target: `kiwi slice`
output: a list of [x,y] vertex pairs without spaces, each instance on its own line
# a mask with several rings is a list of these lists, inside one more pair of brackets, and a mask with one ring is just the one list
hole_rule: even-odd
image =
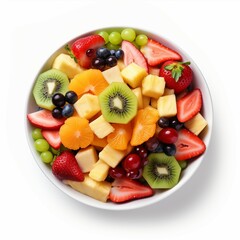
[[112,82],[99,96],[99,101],[102,113],[105,120],[112,123],[119,123],[126,124],[133,119],[137,112],[137,98],[135,94],[130,89],[127,84],[120,82]]
[[55,69],[51,69],[49,70],[44,72],[39,75],[36,80],[33,90],[33,95],[38,106],[45,109],[51,110],[55,107],[54,106],[52,102],[52,96],[56,93],[60,93],[65,94],[68,90],[69,81],[67,75],[59,70]]
[[186,168],[187,168],[188,164],[188,162],[186,161],[178,161],[178,163],[180,166],[182,170]]
[[145,166],[143,170],[143,176],[150,186],[154,189],[168,189],[173,187],[178,183],[181,171],[181,168],[178,163],[174,156],[169,156],[163,153],[153,153],[148,156],[148,162]]

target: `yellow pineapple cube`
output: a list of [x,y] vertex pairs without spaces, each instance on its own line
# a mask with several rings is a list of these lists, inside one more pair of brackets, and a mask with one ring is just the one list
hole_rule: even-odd
[[157,103],[157,107],[160,117],[171,117],[176,115],[177,113],[176,99],[175,94],[173,94],[169,95],[163,96],[159,98]]
[[193,117],[193,118],[189,120],[184,124],[186,128],[187,128],[192,132],[197,135],[207,126],[207,122],[204,118],[199,112],[198,114]]
[[119,66],[120,71],[124,69],[126,67],[123,61],[124,60],[118,60],[117,63],[118,68]]
[[143,108],[144,108],[150,105],[151,98],[146,96],[142,95],[143,103]]
[[117,64],[116,66],[115,66],[104,71],[102,73],[106,81],[110,84],[113,82],[124,82],[119,68]]
[[90,127],[96,136],[101,139],[105,137],[109,134],[114,131],[114,129],[110,123],[106,121],[102,115],[100,116],[89,124]]
[[166,96],[164,95],[169,95],[174,94],[174,89],[165,88],[164,90],[164,94],[162,95]]
[[99,158],[105,162],[106,163],[113,168],[117,166],[119,162],[123,159],[126,154],[126,151],[122,151],[114,149],[108,144],[103,149],[99,154]]
[[143,95],[153,98],[159,99],[158,98],[163,95],[165,86],[165,81],[163,77],[161,77],[154,75],[150,74],[144,78],[142,82],[142,91]]
[[125,82],[125,83],[129,84],[132,88],[135,88],[140,87],[142,82],[143,78],[147,76],[147,72],[146,69],[139,66],[133,62],[124,68],[121,72],[121,74]]
[[110,166],[102,160],[100,158],[95,164],[91,171],[90,170],[89,176],[93,179],[97,181],[104,181],[106,178],[107,177]]
[[92,146],[90,146],[84,149],[80,149],[76,155],[75,156],[76,159],[83,173],[90,172],[93,168],[95,163],[97,162],[98,158],[95,148]]
[[81,67],[80,66],[80,65],[75,62],[73,58],[72,59],[69,55],[62,53],[56,57],[53,63],[52,68],[57,69],[67,74],[68,78],[72,79],[75,75],[83,71],[85,69]]
[[87,93],[86,93],[80,97],[78,101],[74,104],[74,107],[78,114],[80,116],[83,118],[89,119],[93,117],[94,115],[100,111],[100,107],[99,103],[98,96]]
[[132,88],[132,92],[136,95],[138,103],[138,109],[142,109],[143,108],[143,104],[142,91],[140,87],[137,88],[133,89]]
[[104,181],[100,182],[96,181],[90,177],[86,174],[83,182],[69,180],[65,180],[62,182],[70,186],[77,191],[89,196],[97,200],[104,202],[106,202],[108,198],[111,188],[111,183]]

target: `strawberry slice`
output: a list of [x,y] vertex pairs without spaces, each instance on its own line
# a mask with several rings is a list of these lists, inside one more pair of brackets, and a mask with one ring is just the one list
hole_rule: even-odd
[[154,192],[150,187],[143,185],[136,181],[125,177],[121,178],[115,179],[113,183],[112,182],[112,186],[109,197],[110,200],[117,203],[125,202],[130,200],[142,198],[152,196]]
[[155,66],[160,64],[166,61],[171,60],[181,60],[182,58],[179,53],[169,48],[154,40],[150,39],[149,39],[147,44],[141,48],[141,51],[144,55],[147,60],[147,63],[151,66]]
[[55,119],[52,115],[51,111],[44,109],[43,110],[39,110],[39,111],[27,114],[27,117],[30,123],[34,126],[42,129],[51,130],[58,130],[63,124],[65,120],[64,118],[62,119]]
[[44,137],[51,146],[55,149],[59,149],[61,145],[61,141],[60,137],[59,132],[58,130],[42,130],[41,132],[43,137]]
[[189,120],[197,114],[200,110],[202,106],[202,95],[200,90],[198,89],[194,89],[194,90],[178,100],[177,103],[177,117],[180,122],[185,122]]
[[175,157],[177,161],[185,160],[198,156],[203,153],[206,149],[206,147],[204,143],[198,136],[186,129],[181,129],[178,133],[178,139],[176,143],[175,142],[176,148],[176,152]]
[[80,66],[84,67],[85,68],[90,68],[91,66],[92,59],[96,56],[94,51],[89,55],[87,56],[86,52],[90,49],[95,50],[105,44],[105,42],[104,38],[99,35],[91,35],[89,36],[77,39],[71,46],[71,51],[74,56],[78,62]]
[[124,52],[124,56],[123,60],[125,65],[126,66],[133,62],[142,67],[146,69],[147,73],[148,71],[148,67],[147,62],[144,56],[143,55],[131,42],[123,40],[122,43],[121,47]]

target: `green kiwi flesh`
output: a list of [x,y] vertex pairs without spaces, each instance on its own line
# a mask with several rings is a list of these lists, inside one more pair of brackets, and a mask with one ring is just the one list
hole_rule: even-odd
[[173,187],[178,183],[181,171],[181,168],[174,156],[169,156],[163,153],[150,153],[148,157],[148,162],[145,166],[143,170],[143,176],[149,185],[154,189],[168,189]]
[[120,82],[112,82],[99,96],[99,101],[102,113],[105,120],[109,122],[114,123],[126,124],[133,119],[134,116],[136,116],[138,103],[137,101],[137,97],[136,96],[127,85],[127,84]]
[[68,90],[69,81],[67,75],[59,70],[55,69],[51,69],[49,70],[44,72],[39,75],[36,80],[33,90],[33,95],[38,106],[45,109],[51,110],[55,107],[52,102],[52,96],[56,93],[60,93],[65,94]]

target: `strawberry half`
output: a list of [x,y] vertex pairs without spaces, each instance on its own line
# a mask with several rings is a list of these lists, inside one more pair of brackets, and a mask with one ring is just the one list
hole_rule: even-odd
[[43,137],[44,137],[51,146],[55,149],[59,149],[61,145],[61,141],[60,137],[59,132],[58,130],[42,130],[41,132]]
[[146,69],[147,73],[148,71],[148,65],[146,60],[142,53],[134,46],[131,42],[123,40],[122,43],[121,47],[124,52],[124,56],[123,60],[125,65],[126,66],[133,62],[137,64],[137,65],[142,67]]
[[186,129],[181,129],[178,133],[178,139],[176,143],[175,142],[176,148],[176,152],[175,156],[176,160],[180,161],[182,160],[186,160],[191,158],[196,157],[203,153],[206,149],[206,147],[204,143],[198,136]]
[[42,129],[51,130],[58,130],[63,124],[65,120],[64,118],[62,119],[55,119],[52,115],[51,111],[49,110],[44,109],[31,113],[27,114],[27,117],[30,123],[34,126]]
[[160,64],[166,61],[171,60],[180,60],[183,58],[177,52],[169,48],[154,40],[150,39],[149,39],[147,44],[141,48],[141,52],[142,52],[147,60],[147,63],[151,66],[155,66]]
[[52,167],[52,171],[55,176],[60,180],[64,180],[83,181],[84,179],[84,175],[82,172],[81,168],[80,168],[74,155],[74,154],[69,151],[64,151],[58,156],[57,156],[53,163]]
[[145,186],[134,180],[124,177],[122,178],[115,179],[113,183],[112,182],[112,187],[110,192],[109,199],[114,202],[120,203],[121,202],[125,202],[130,200],[142,198],[152,196],[154,192],[150,187],[146,186]]
[[91,35],[89,36],[77,39],[71,46],[71,52],[74,56],[77,61],[78,61],[79,65],[83,67],[84,68],[90,68],[91,66],[92,59],[95,57],[95,51],[90,55],[92,56],[87,56],[86,52],[90,49],[96,50],[98,48],[104,45],[105,43],[105,42],[104,38],[99,35]]
[[202,106],[202,95],[200,90],[198,89],[194,89],[194,90],[178,100],[177,103],[177,117],[180,122],[185,122],[189,120],[197,114],[200,110]]

